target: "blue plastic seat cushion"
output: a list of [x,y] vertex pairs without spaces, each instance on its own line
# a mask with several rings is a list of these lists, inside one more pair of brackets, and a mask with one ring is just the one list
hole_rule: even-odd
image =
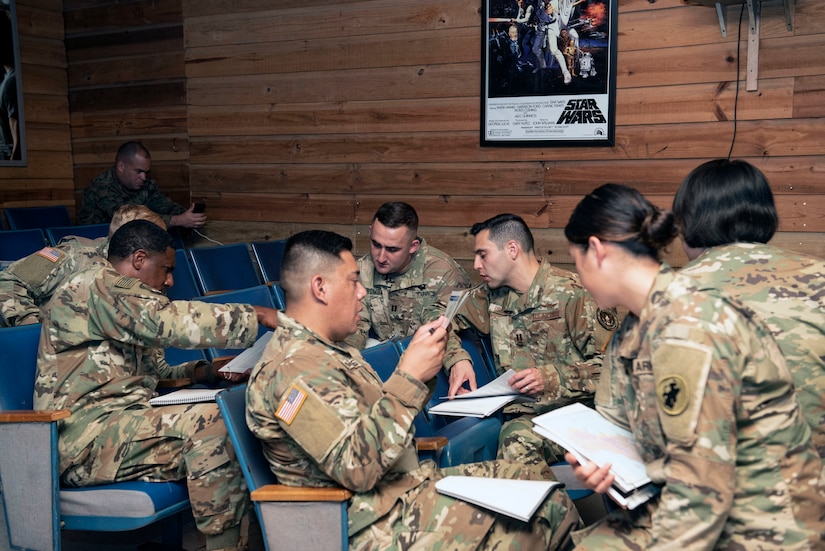
[[110,517],[114,516],[138,518],[151,517],[161,511],[189,499],[185,483],[177,481],[171,482],[156,482],[129,481],[86,488],[62,488],[60,492],[61,516],[95,517]]

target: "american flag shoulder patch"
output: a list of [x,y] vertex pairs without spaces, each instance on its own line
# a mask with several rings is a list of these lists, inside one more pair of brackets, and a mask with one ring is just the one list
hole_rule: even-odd
[[57,262],[62,258],[65,253],[61,250],[50,247],[45,247],[36,253],[36,254],[48,260],[53,263]]
[[307,396],[306,393],[295,385],[293,385],[288,392],[285,398],[283,399],[276,412],[276,416],[288,425],[291,424],[304,402]]

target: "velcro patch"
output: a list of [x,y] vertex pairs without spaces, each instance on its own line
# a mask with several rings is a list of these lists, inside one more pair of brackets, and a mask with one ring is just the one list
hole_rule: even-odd
[[[290,417],[289,412],[290,407],[295,410],[288,424],[285,419],[281,427],[315,460],[321,463],[330,451],[345,434],[346,426],[338,412],[329,404],[325,402],[301,379],[296,379],[279,405],[279,413],[285,408],[284,417]],[[298,406],[284,406],[291,395],[294,403],[301,402]],[[280,415],[276,413],[281,420]]]
[[35,253],[53,263],[57,262],[63,257],[65,253],[61,250],[50,247],[46,247]]
[[127,276],[121,276],[116,279],[113,285],[117,288],[128,289],[132,288],[136,285],[140,283],[139,279]]
[[294,419],[304,402],[307,396],[305,392],[294,385],[293,385],[281,402],[275,415],[289,426]]
[[668,438],[682,444],[689,444],[696,439],[695,434],[711,364],[712,353],[707,347],[687,341],[667,340],[655,348],[652,359],[659,409],[664,414],[659,417],[664,431]]

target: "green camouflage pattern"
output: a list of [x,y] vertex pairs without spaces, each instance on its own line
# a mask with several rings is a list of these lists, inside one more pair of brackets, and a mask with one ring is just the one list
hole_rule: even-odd
[[114,167],[111,167],[96,177],[84,191],[82,204],[77,219],[77,224],[81,225],[107,223],[111,221],[114,214],[121,206],[128,204],[143,205],[161,216],[168,228],[172,216],[185,212],[187,208],[175,202],[161,193],[155,180],[147,179],[144,185],[137,191],[128,190],[117,180]]
[[605,384],[599,386],[596,398],[597,409],[631,429],[651,480],[663,486],[659,497],[630,514],[620,511],[575,536],[582,549],[758,549],[762,550],[825,549],[825,494],[822,479],[822,463],[810,441],[811,432],[800,411],[790,372],[768,329],[735,299],[663,266],[638,317],[630,313],[612,342],[605,360]]
[[55,290],[71,276],[80,271],[107,264],[108,238],[100,238],[92,240],[75,236],[65,237],[56,247],[46,247],[40,251],[16,261],[0,272],[0,327],[32,324],[41,322],[41,310],[51,297]]
[[769,245],[738,243],[709,249],[684,267],[681,271],[700,281],[703,286],[718,288],[735,297],[755,312],[765,322],[783,353],[793,376],[801,409],[812,430],[812,438],[821,458],[825,458],[825,260],[780,249]]
[[[423,238],[419,238],[422,244],[415,253],[407,270],[400,274],[385,275],[375,271],[371,256],[367,255],[358,259],[361,281],[368,293],[362,301],[363,307],[357,332],[346,339],[346,343],[363,350],[371,329],[379,341],[412,335],[421,325],[435,319],[444,313],[446,301],[453,290],[468,288],[469,278],[461,266],[445,253],[427,244]],[[457,361],[470,358],[458,343],[450,343],[445,354],[444,366],[450,367]]]
[[250,305],[173,301],[136,279],[120,275],[111,265],[75,274],[55,292],[44,312],[34,396],[34,409],[69,409],[72,415],[59,423],[58,443],[61,483],[70,486],[85,486],[130,479],[157,480],[186,479],[198,529],[207,534],[218,534],[228,527],[236,526],[247,509],[247,492],[222,420],[215,403],[153,408],[149,404],[160,378],[191,377],[196,361],[173,367],[164,361],[163,348],[248,347],[257,339],[258,325],[255,312]]
[[[564,549],[569,545],[568,532],[579,525],[579,516],[566,493],[557,489],[543,502],[530,524],[516,521],[437,493],[433,484],[445,475],[459,475],[535,479],[553,477],[548,468],[541,469],[512,462],[498,461],[470,464],[439,470],[430,460],[419,464],[415,450],[413,420],[426,402],[427,386],[401,372],[396,372],[384,384],[354,347],[329,342],[280,312],[277,329],[251,375],[247,390],[247,424],[260,440],[274,474],[282,484],[319,487],[342,486],[355,492],[348,506],[349,549],[362,550],[387,550]],[[296,393],[304,398],[288,417],[281,412]]]
[[[532,429],[531,417],[573,402],[591,402],[601,370],[601,358],[596,339],[597,307],[588,292],[582,287],[576,274],[555,267],[543,260],[530,287],[525,293],[519,293],[509,287],[490,289],[486,284],[475,288],[460,309],[454,322],[454,331],[471,326],[490,336],[497,374],[501,375],[509,369],[516,371],[532,368],[540,369],[545,387],[545,393],[535,402],[509,405],[504,410],[506,417],[499,439],[499,457],[532,464],[562,460],[563,449],[538,435]],[[459,338],[454,333],[449,340]]]

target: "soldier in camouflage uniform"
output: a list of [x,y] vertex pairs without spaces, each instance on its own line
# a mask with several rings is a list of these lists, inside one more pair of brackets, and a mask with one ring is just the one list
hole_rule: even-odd
[[[617,510],[597,524],[575,534],[577,548],[597,550],[618,549],[740,549],[811,550],[825,547],[825,490],[820,459],[810,440],[811,432],[800,411],[789,370],[767,327],[736,299],[659,263],[659,252],[678,234],[671,214],[656,208],[633,188],[609,183],[590,193],[575,209],[565,230],[580,278],[600,305],[623,305],[630,311],[605,356],[606,384],[598,386],[596,408],[631,431],[650,478],[660,486],[660,495],[631,511]],[[609,466],[581,465],[567,453],[577,477],[596,491],[605,491],[613,481]]]
[[437,493],[433,484],[446,475],[531,479],[545,478],[541,468],[496,460],[439,470],[430,460],[419,464],[414,443],[413,420],[425,403],[428,392],[424,382],[440,370],[446,337],[442,317],[422,326],[415,334],[396,371],[384,384],[358,351],[340,341],[356,330],[364,289],[360,283],[350,240],[334,233],[315,230],[294,235],[286,244],[281,281],[285,293],[286,310],[279,315],[279,326],[250,378],[247,394],[247,424],[262,442],[263,450],[280,484],[320,487],[342,486],[354,492],[348,507],[349,548],[355,550],[388,550],[565,549],[569,544],[568,533],[579,524],[577,511],[563,490],[555,490],[542,503],[530,523],[521,522]]
[[217,376],[214,367],[202,362],[190,362],[171,368],[164,360],[163,347],[197,348],[253,345],[260,323],[272,327],[276,322],[276,310],[247,305],[170,301],[161,290],[171,285],[175,260],[172,238],[151,221],[139,220],[127,223],[111,237],[108,254],[111,264],[75,274],[55,292],[45,311],[34,394],[34,409],[69,409],[72,415],[60,423],[58,440],[61,484],[77,487],[137,479],[151,481],[186,480],[197,528],[206,535],[208,549],[235,549],[239,543],[240,523],[248,507],[247,491],[216,404],[192,404],[153,408],[149,403],[160,378],[188,377],[197,382],[209,382]]
[[[531,464],[551,464],[560,460],[564,450],[533,432],[532,416],[578,401],[591,402],[601,367],[600,349],[596,337],[596,307],[575,274],[556,268],[535,256],[532,233],[520,217],[510,214],[502,214],[473,226],[470,232],[475,238],[475,266],[486,283],[472,290],[453,323],[456,330],[470,326],[490,335],[498,376],[513,368],[516,372],[509,385],[534,401],[509,405],[504,410],[505,420],[499,439],[499,457]],[[465,382],[475,389],[475,378],[472,366],[463,360],[454,366],[450,375],[450,396],[460,393]],[[601,318],[606,324],[615,323],[615,312],[605,311]]]
[[66,236],[54,247],[46,247],[39,251],[14,262],[6,269],[0,272],[0,327],[41,323],[41,308],[47,303],[55,289],[76,273],[92,267],[105,265],[109,237],[121,226],[127,222],[137,219],[148,220],[164,228],[166,227],[160,216],[145,207],[138,205],[125,205],[116,211],[111,221],[108,237],[93,240],[76,236]]
[[[413,207],[403,202],[384,203],[377,211],[370,227],[370,254],[358,260],[362,283],[367,291],[357,332],[346,339],[347,343],[360,349],[365,347],[370,331],[379,341],[412,335],[421,325],[438,317],[444,311],[439,299],[450,294],[452,290],[466,288],[470,282],[463,269],[445,253],[426,244],[423,238],[417,237],[418,217]],[[449,355],[453,362],[469,357],[458,345]]]
[[673,212],[679,223],[683,246],[690,261],[682,271],[710,287],[718,288],[735,297],[757,313],[768,326],[783,353],[793,376],[802,412],[812,429],[814,443],[821,457],[825,459],[825,260],[811,256],[783,250],[766,244],[773,236],[778,226],[778,216],[769,184],[760,170],[745,161],[721,159],[707,162],[693,170],[683,182],[674,199]]
[[83,192],[83,199],[77,222],[82,225],[91,224],[108,223],[117,209],[126,204],[135,204],[144,205],[161,216],[167,227],[200,228],[206,223],[206,215],[202,213],[194,213],[194,203],[188,209],[178,204],[160,192],[156,181],[147,177],[152,164],[149,152],[140,142],[126,142],[120,146],[117,152],[114,165],[95,178]]

